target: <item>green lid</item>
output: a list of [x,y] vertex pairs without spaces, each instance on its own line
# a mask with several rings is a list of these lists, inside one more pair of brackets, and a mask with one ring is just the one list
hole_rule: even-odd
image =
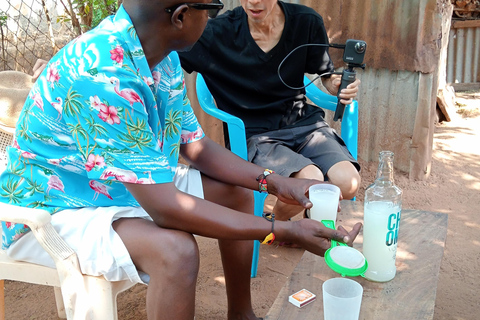
[[325,261],[328,266],[334,271],[344,276],[348,276],[352,277],[359,276],[363,276],[368,267],[368,263],[361,252],[354,248],[347,246],[336,246],[327,250],[325,254]]
[[[327,265],[334,271],[344,276],[348,276],[352,277],[359,276],[363,276],[368,267],[368,263],[362,253],[356,249],[345,244],[332,240],[331,243],[331,247],[325,252],[324,258]],[[322,223],[329,228],[335,229],[333,220],[322,220]]]

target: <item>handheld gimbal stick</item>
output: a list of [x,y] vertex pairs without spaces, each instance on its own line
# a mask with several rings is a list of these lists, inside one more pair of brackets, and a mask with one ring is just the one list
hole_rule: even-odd
[[340,98],[339,95],[343,89],[347,87],[350,83],[353,83],[356,79],[356,73],[353,68],[349,66],[349,68],[343,70],[341,79],[341,83],[337,93],[338,102],[336,108],[333,120],[336,121],[341,120],[343,117],[345,106],[345,105],[340,102]]
[[343,70],[341,79],[341,83],[337,93],[338,102],[337,105],[333,120],[336,121],[343,118],[345,106],[340,101],[339,95],[341,91],[356,80],[356,74],[354,69],[359,67],[363,69],[365,68],[365,64],[363,64],[363,61],[366,49],[366,41],[360,40],[348,39],[345,45],[331,44],[332,47],[340,48],[344,48],[343,61],[347,64],[347,68]]

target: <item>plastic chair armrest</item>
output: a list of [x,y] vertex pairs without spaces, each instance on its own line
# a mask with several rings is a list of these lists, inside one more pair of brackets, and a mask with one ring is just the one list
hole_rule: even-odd
[[24,224],[28,225],[31,229],[37,229],[42,227],[46,224],[50,223],[51,219],[50,213],[44,210],[11,205],[3,203],[0,203],[0,221],[5,221],[17,223]]
[[320,89],[314,83],[308,84],[312,81],[306,76],[304,76],[304,85],[310,84],[305,88],[306,92],[306,96],[316,105],[321,108],[326,109],[331,111],[335,111],[337,103],[337,97],[328,94],[324,92]]
[[44,210],[17,206],[0,203],[0,221],[5,221],[28,225],[39,243],[50,255],[56,264],[64,260],[75,253],[61,237],[56,231],[51,224],[51,217],[50,213]]

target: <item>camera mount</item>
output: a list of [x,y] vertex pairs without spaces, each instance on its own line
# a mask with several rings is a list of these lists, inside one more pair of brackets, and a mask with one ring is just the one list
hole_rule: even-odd
[[[362,40],[358,40],[348,39],[345,45],[337,44],[331,44],[330,47],[344,49],[343,60],[347,65],[341,74],[341,83],[337,93],[338,102],[337,105],[333,120],[336,121],[341,120],[343,117],[345,105],[341,103],[339,95],[341,91],[356,80],[356,73],[354,68],[360,68],[364,69],[365,65],[363,61],[366,49],[366,42]],[[334,74],[340,74],[339,72]]]

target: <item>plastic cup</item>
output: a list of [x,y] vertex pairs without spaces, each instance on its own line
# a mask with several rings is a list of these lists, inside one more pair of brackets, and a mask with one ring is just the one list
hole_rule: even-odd
[[361,304],[363,292],[363,287],[356,281],[346,278],[333,278],[324,282],[322,287],[323,295],[324,320],[358,320],[359,318]]
[[330,220],[335,224],[336,220],[340,194],[340,190],[337,186],[330,184],[324,183],[310,186],[309,191],[309,198],[313,205],[313,206],[310,210],[310,218],[321,222],[323,220]]

